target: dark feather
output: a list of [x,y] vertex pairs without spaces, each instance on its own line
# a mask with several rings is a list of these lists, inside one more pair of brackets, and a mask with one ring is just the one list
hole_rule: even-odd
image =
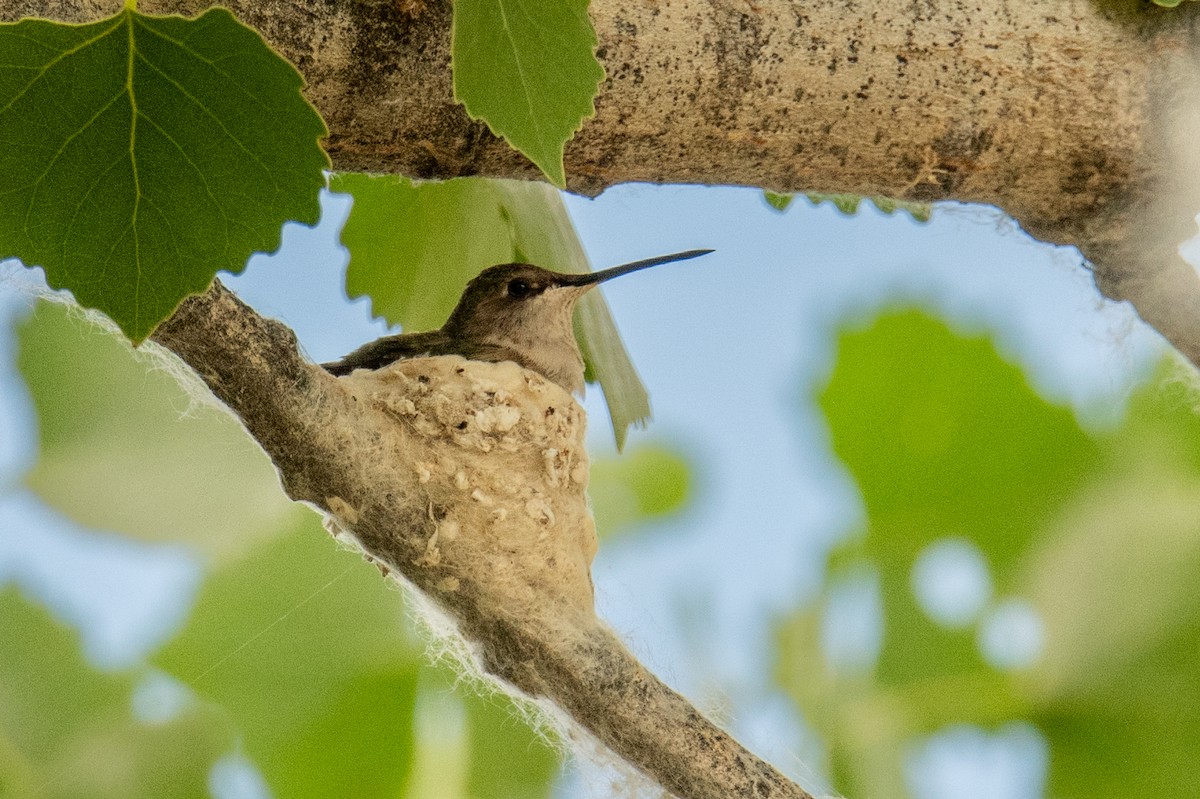
[[521,354],[510,348],[453,338],[442,330],[391,335],[378,339],[359,348],[337,361],[322,364],[323,369],[336,376],[347,375],[357,369],[377,370],[399,360],[444,355],[459,355],[469,360],[492,362],[513,361],[527,368],[533,368]]
[[371,342],[355,350],[338,361],[322,364],[322,367],[335,376],[347,375],[356,369],[379,369],[398,360],[436,355],[453,354],[453,342],[450,336],[440,329],[426,332],[406,333],[384,337]]

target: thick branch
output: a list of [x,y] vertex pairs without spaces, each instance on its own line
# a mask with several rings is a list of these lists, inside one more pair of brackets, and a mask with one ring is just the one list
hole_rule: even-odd
[[587,477],[581,410],[561,388],[512,364],[480,364],[447,357],[406,361],[380,372],[335,379],[301,357],[290,329],[258,316],[217,282],[206,294],[188,299],[153,336],[189,364],[240,419],[271,456],[291,497],[321,506],[374,561],[402,575],[454,618],[465,638],[476,645],[484,670],[532,696],[548,698],[618,755],[681,797],[704,799],[734,797],[811,797],[706,719],[693,706],[650,674],[592,614],[589,566],[595,539],[584,492]]
[[[1164,10],[1136,0],[1032,0],[1016,3],[966,3],[944,0],[886,4],[780,0],[652,3],[594,0],[589,5],[607,74],[594,117],[567,146],[566,167],[571,189],[591,194],[628,181],[753,185],[780,191],[835,191],[924,201],[957,200],[998,205],[1043,241],[1077,246],[1096,271],[1098,285],[1107,296],[1127,300],[1195,363],[1200,363],[1200,281],[1173,258],[1173,247],[1196,230],[1192,217],[1200,207],[1200,168],[1189,155],[1199,131],[1194,122],[1180,126],[1179,109],[1195,108],[1200,75],[1193,58],[1200,18],[1197,3]],[[254,26],[307,76],[309,95],[330,125],[329,149],[337,168],[433,178],[473,175],[538,178],[535,168],[457,106],[450,86],[450,0],[414,4],[377,0],[229,0],[234,12]],[[121,0],[17,0],[0,7],[0,20],[32,15],[79,21],[115,12]],[[210,0],[141,0],[143,12],[197,13]],[[424,5],[415,16],[402,9]]]

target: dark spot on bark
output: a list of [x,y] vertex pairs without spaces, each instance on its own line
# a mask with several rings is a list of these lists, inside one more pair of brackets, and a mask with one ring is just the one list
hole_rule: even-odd
[[[751,93],[755,88],[754,67],[765,60],[764,52],[768,37],[763,31],[763,22],[758,15],[743,12],[730,5],[718,4],[713,7],[717,25],[717,40],[708,43],[716,60],[717,85],[722,91],[715,92],[713,97],[736,96]],[[739,109],[729,107],[722,103],[713,103],[704,107],[704,117],[720,126],[734,119]]]
[[924,189],[935,191],[932,197],[923,197],[920,199],[939,199],[954,192],[968,175],[977,169],[979,159],[992,145],[992,132],[986,129],[979,130],[960,128],[948,132],[933,143],[933,150],[937,157],[936,163],[925,177]]
[[1070,161],[1070,168],[1060,182],[1060,188],[1063,193],[1076,196],[1084,195],[1094,198],[1091,202],[1106,202],[1119,193],[1125,178],[1120,174],[1116,174],[1106,153],[1098,149],[1086,148],[1072,154]]

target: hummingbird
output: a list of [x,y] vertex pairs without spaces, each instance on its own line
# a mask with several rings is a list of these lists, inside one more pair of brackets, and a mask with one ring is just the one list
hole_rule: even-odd
[[710,253],[712,249],[698,249],[631,262],[597,272],[578,274],[559,273],[530,264],[513,263],[490,266],[469,282],[449,318],[440,329],[386,336],[364,345],[339,360],[321,365],[330,373],[341,377],[357,369],[376,370],[401,359],[445,355],[460,355],[467,359],[492,362],[512,361],[551,380],[571,393],[581,394],[584,387],[584,363],[572,329],[572,315],[577,300],[594,287],[613,278],[658,265],[690,259]]

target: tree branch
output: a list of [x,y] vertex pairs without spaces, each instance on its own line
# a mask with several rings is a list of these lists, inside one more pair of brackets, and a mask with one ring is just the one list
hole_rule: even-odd
[[[1098,286],[1108,297],[1128,301],[1196,365],[1200,360],[1200,279],[1177,262],[1173,248],[1196,231],[1194,216],[1200,205],[1200,167],[1192,153],[1200,128],[1187,110],[1196,108],[1200,74],[1194,54],[1200,19],[1197,3],[1166,10],[1134,0],[1051,0],[975,4],[946,0],[894,4],[721,0],[709,3],[631,3],[624,0],[592,0],[589,6],[607,76],[593,117],[566,148],[569,188],[590,195],[621,182],[734,184],[790,191],[844,192],[919,201],[958,200],[999,206],[1041,241],[1077,246],[1095,271]],[[393,1],[229,0],[228,5],[305,73],[309,95],[331,127],[328,146],[335,168],[434,178],[474,175],[538,179],[537,170],[455,103],[450,81],[450,0],[429,0],[415,16]],[[74,22],[118,11],[121,0],[16,0],[0,8],[0,20],[35,14]],[[142,12],[194,14],[212,4],[207,0],[141,0]]]
[[744,748],[646,670],[594,616],[589,568],[596,539],[586,499],[587,464],[583,441],[585,414],[560,387],[513,364],[484,364],[447,356],[403,361],[384,370],[335,379],[299,355],[293,333],[279,322],[264,320],[216,281],[208,293],[186,300],[152,337],[187,362],[234,412],[274,460],[289,496],[319,506],[372,560],[409,581],[454,619],[485,672],[530,696],[547,698],[622,758],[677,795],[691,799],[739,797],[812,797]]

